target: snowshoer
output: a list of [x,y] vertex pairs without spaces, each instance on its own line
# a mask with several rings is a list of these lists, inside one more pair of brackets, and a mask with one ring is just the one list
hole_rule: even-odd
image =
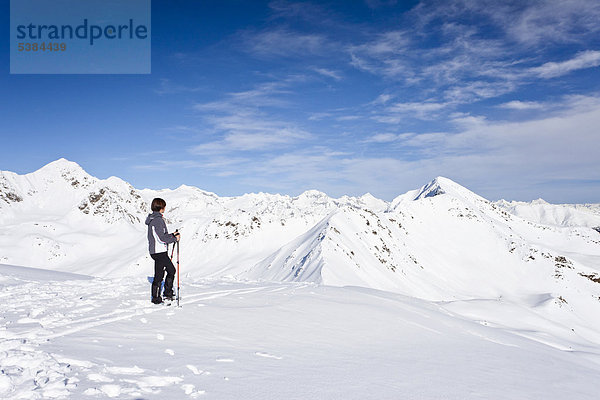
[[148,215],[145,223],[148,227],[148,233],[149,251],[152,258],[155,262],[155,272],[151,291],[152,299],[152,303],[159,304],[163,302],[161,295],[161,286],[165,271],[167,273],[164,286],[164,298],[172,300],[174,295],[173,290],[173,283],[176,270],[171,260],[168,256],[168,244],[178,242],[180,238],[180,233],[168,233],[166,225],[163,216],[166,206],[165,200],[158,198],[154,198],[151,204],[152,213]]

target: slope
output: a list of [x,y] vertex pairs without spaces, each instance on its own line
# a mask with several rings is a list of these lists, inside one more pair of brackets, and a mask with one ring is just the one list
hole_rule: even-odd
[[[81,279],[57,274],[53,280],[46,272],[38,278],[35,271],[23,269],[21,274],[11,266],[11,277],[4,274],[6,267],[0,265],[2,297],[20,298],[20,302],[7,302],[0,312],[0,395],[4,398],[136,398],[153,399],[176,398],[262,399],[269,398],[303,399],[426,398],[465,399],[563,398],[594,399],[598,395],[594,378],[600,371],[598,353],[578,351],[565,352],[513,334],[510,330],[461,319],[444,306],[391,293],[361,288],[340,288],[300,283],[256,284],[198,281],[188,283],[182,308],[156,307],[147,302],[147,282],[141,279]],[[569,344],[577,348],[577,340]]]

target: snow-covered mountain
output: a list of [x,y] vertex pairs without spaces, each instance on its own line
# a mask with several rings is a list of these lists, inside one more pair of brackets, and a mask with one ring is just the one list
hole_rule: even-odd
[[75,163],[61,158],[30,174],[0,173],[0,220],[5,228],[0,236],[1,262],[102,276],[118,273],[125,276],[145,273],[150,262],[146,252],[144,219],[151,199],[159,195],[168,201],[166,217],[171,229],[179,228],[185,238],[181,247],[184,271],[194,277],[235,277],[239,279],[305,281],[339,286],[352,285],[381,289],[433,300],[479,297],[499,297],[518,288],[526,292],[531,289],[563,294],[571,280],[586,285],[599,276],[600,236],[593,228],[600,225],[600,215],[568,205],[553,205],[540,201],[529,203],[490,202],[447,178],[438,177],[422,187],[400,195],[389,203],[369,195],[334,199],[313,189],[295,197],[275,194],[256,193],[224,198],[188,185],[172,190],[138,190],[115,176],[102,180],[91,176]]
[[[428,336],[423,345],[439,344],[439,349],[454,347],[440,338],[440,331],[457,338],[461,351],[448,353],[449,360],[458,360],[477,336],[483,340],[491,362],[497,362],[515,346],[540,358],[529,366],[538,371],[560,351],[561,366],[582,366],[580,371],[598,369],[600,354],[600,242],[598,205],[552,205],[540,200],[529,203],[487,200],[448,178],[439,177],[388,202],[370,196],[332,198],[314,189],[295,196],[259,193],[227,198],[189,186],[163,190],[137,189],[118,178],[96,179],[74,162],[60,159],[28,175],[0,172],[0,263],[54,270],[48,279],[41,272],[2,266],[0,284],[25,302],[6,310],[0,336],[9,361],[36,356],[47,370],[57,372],[49,381],[67,394],[73,391],[62,377],[93,370],[89,379],[119,379],[120,385],[106,383],[87,390],[85,394],[117,396],[124,387],[136,382],[130,393],[145,392],[147,380],[138,382],[124,376],[111,378],[101,362],[80,361],[70,367],[57,355],[31,353],[30,345],[18,339],[22,332],[40,341],[73,334],[82,342],[75,346],[66,340],[63,349],[79,352],[89,337],[76,333],[111,324],[135,337],[138,327],[126,321],[139,313],[155,313],[147,299],[153,262],[147,254],[145,218],[151,199],[158,196],[167,200],[166,220],[170,228],[182,231],[181,268],[189,305],[227,293],[233,297],[206,311],[228,328],[227,339],[257,345],[245,335],[231,339],[253,321],[255,308],[275,307],[259,314],[269,328],[256,331],[256,338],[277,334],[286,341],[293,332],[279,330],[277,321],[308,326],[303,335],[311,335],[326,321],[336,321],[343,333],[355,309],[362,308],[361,320],[368,321],[355,337],[339,336],[345,353],[357,343],[365,344],[359,337],[375,334],[378,318],[382,318],[385,341],[404,342],[406,326],[415,326],[415,337]],[[16,361],[8,367],[10,382],[0,373],[0,390],[27,393],[31,376],[41,390],[36,373]],[[187,308],[178,323],[196,332],[195,311]],[[299,358],[302,349],[288,343],[279,350]],[[82,317],[83,310],[92,310],[98,301],[103,304],[97,317]],[[509,361],[501,371],[506,380],[515,366]],[[558,399],[573,388],[562,387],[561,391],[545,394]],[[70,280],[83,278],[72,273],[101,277],[79,283]],[[547,383],[552,375],[523,373]],[[581,398],[593,398],[591,386],[584,387]],[[288,306],[296,295],[298,304],[289,318]],[[118,344],[121,337],[104,334],[104,340]],[[122,300],[111,300],[111,293],[130,293]],[[77,291],[65,300],[60,300],[69,287]],[[232,305],[233,320],[221,314]],[[196,344],[183,345],[176,351],[187,352]],[[542,393],[522,383],[528,394]],[[437,364],[429,362],[419,369],[420,373]],[[235,285],[235,290],[223,291],[221,285]],[[55,307],[70,309],[57,316]],[[153,368],[150,363],[144,366],[139,375]],[[401,325],[388,323],[400,315]],[[460,384],[453,393],[466,393]],[[314,333],[315,342],[327,339]],[[244,357],[243,349],[236,348],[237,356]],[[247,316],[240,307],[253,309]],[[462,363],[475,371],[471,362]],[[591,381],[578,373],[582,382]]]
[[575,204],[577,205],[561,204],[557,205],[548,203],[542,199],[538,199],[530,202],[526,202],[499,200],[494,204],[513,214],[530,221],[546,225],[559,226],[568,226],[572,227],[583,226],[593,228],[600,232],[600,204]]

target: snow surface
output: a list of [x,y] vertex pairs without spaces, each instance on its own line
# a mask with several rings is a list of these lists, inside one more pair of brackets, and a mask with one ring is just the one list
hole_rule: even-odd
[[[227,198],[189,186],[163,190],[137,189],[118,178],[96,179],[72,162],[60,159],[28,175],[0,171],[0,264],[0,284],[5,301],[0,309],[0,398],[164,398],[166,394],[175,398],[359,398],[530,399],[597,398],[594,382],[600,367],[600,259],[600,205],[552,205],[541,200],[530,202],[491,202],[442,176],[389,202],[367,195],[335,199],[313,189],[294,197],[260,192]],[[148,301],[153,262],[147,254],[145,218],[152,197],[164,197],[168,204],[165,216],[170,229],[182,231],[181,260],[183,308],[155,306]]]
[[[133,398],[154,399],[173,398],[260,399],[379,399],[383,398],[506,399],[596,399],[598,387],[594,379],[600,372],[600,356],[575,334],[559,343],[549,334],[546,343],[529,337],[553,332],[550,322],[533,318],[530,311],[496,300],[471,306],[470,302],[434,303],[387,292],[357,287],[341,288],[304,283],[251,283],[216,281],[186,282],[181,308],[151,305],[148,298],[148,282],[143,276],[135,279],[83,279],[79,276],[56,274],[56,281],[38,270],[0,266],[3,303],[0,332],[1,394],[3,398],[37,399],[42,398]],[[496,318],[512,321],[513,328],[487,320],[473,320],[460,316],[466,307],[476,314],[505,310]]]

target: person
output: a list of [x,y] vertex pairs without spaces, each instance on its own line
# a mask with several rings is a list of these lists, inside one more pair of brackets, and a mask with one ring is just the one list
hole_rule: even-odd
[[166,206],[165,200],[158,198],[154,198],[151,204],[152,213],[148,215],[145,223],[148,227],[147,237],[148,237],[150,255],[155,262],[155,272],[151,290],[152,303],[159,304],[163,302],[161,295],[161,284],[166,270],[166,274],[163,297],[172,301],[174,295],[173,290],[173,283],[176,270],[171,260],[168,255],[168,244],[173,243],[180,240],[180,234],[177,232],[169,234],[163,216]]

